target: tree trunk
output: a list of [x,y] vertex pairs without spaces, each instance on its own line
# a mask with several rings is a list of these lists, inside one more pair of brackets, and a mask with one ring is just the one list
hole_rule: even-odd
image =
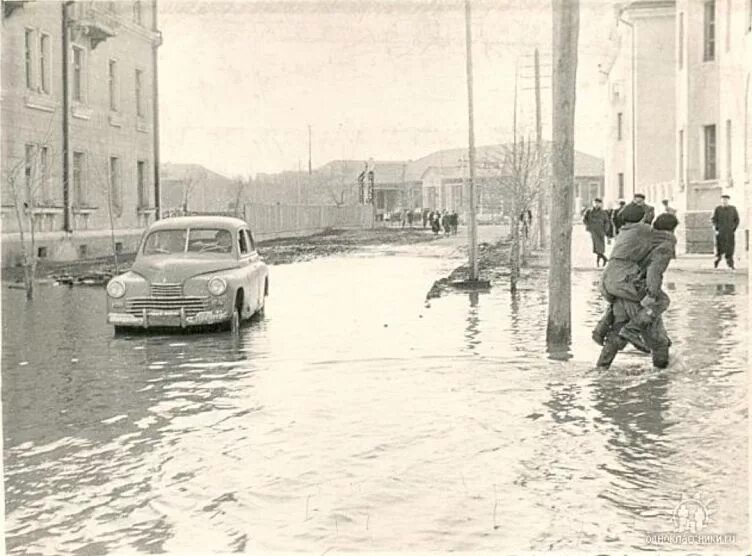
[[578,32],[579,28],[579,0],[553,0],[553,38],[552,49],[554,54],[553,77],[553,132],[551,206],[550,261],[549,268],[547,342],[551,353],[568,351],[571,341],[571,251],[574,171],[574,127]]
[[[510,261],[510,291],[514,294],[517,290],[517,284],[519,279],[520,263],[520,232],[519,221],[517,218],[513,218],[511,224],[511,238]],[[519,211],[519,204],[515,199],[513,210],[516,215]]]

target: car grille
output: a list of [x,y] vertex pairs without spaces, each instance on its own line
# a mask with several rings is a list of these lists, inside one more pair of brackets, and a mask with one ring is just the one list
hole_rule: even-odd
[[154,284],[151,284],[151,296],[159,298],[166,297],[173,298],[182,297],[182,286],[178,283],[170,283]]
[[183,309],[186,317],[191,317],[202,311],[209,310],[209,298],[200,296],[183,296],[182,288],[181,284],[162,283],[160,284],[151,284],[151,295],[148,297],[135,297],[127,300],[126,307],[127,312],[133,315],[140,316],[144,310],[151,311],[179,311]]

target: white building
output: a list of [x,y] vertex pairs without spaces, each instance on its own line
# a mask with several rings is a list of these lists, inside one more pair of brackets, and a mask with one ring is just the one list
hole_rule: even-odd
[[[722,194],[730,195],[742,218],[741,229],[746,237],[749,219],[746,213],[749,178],[748,163],[747,132],[749,128],[749,90],[744,91],[750,72],[750,24],[752,17],[752,3],[748,0],[678,0],[676,21],[677,51],[677,78],[676,97],[677,119],[677,177],[678,191],[677,208],[685,213],[685,245],[688,252],[713,252],[714,240],[710,217]],[[737,234],[737,256],[742,256],[747,247],[742,235]]]
[[675,2],[671,0],[644,0],[618,6],[615,13],[616,24],[613,35],[613,54],[606,68],[608,84],[609,106],[605,160],[605,203],[609,204],[622,199],[630,200],[635,193],[644,193],[651,204],[659,204],[664,199],[674,200],[675,194],[673,186],[675,174],[674,154],[675,144],[675,67],[674,34]]

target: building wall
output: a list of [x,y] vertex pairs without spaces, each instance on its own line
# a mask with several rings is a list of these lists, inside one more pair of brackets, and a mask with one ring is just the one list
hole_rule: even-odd
[[[70,107],[69,118],[71,234],[63,232],[63,139],[62,2],[26,2],[2,20],[2,223],[4,236],[18,232],[10,181],[14,174],[23,181],[26,144],[47,145],[49,154],[49,178],[43,186],[41,175],[41,155],[34,156],[35,176],[32,194],[35,228],[40,233],[56,233],[55,248],[48,256],[52,258],[75,258],[77,247],[93,240],[97,231],[109,236],[111,230],[136,230],[154,219],[153,59],[152,50],[162,39],[152,29],[154,21],[153,1],[141,1],[141,23],[134,21],[134,2],[76,2],[67,10],[75,23],[87,18],[115,31],[115,36],[98,43],[74,24],[71,29],[69,58]],[[73,45],[84,51],[83,102],[73,101]],[[50,37],[45,59],[49,65],[49,93],[39,92],[41,57],[39,53],[42,32]],[[33,57],[34,89],[27,88],[25,54],[26,28],[33,31]],[[82,199],[76,195],[73,180],[74,155],[83,152]],[[109,60],[116,62],[116,110],[110,110]],[[139,205],[137,187],[137,161],[143,161],[145,199]],[[141,118],[136,115],[136,69],[140,69],[143,109]],[[110,188],[110,157],[119,158],[119,185]]]
[[[675,175],[675,88],[674,71],[676,60],[674,34],[674,2],[634,2],[621,12],[621,18],[628,23],[617,20],[615,41],[616,47],[607,78],[609,101],[605,171],[604,201],[608,205],[624,198],[631,198],[635,192],[643,192],[652,203],[659,203],[664,197],[673,198],[672,182]],[[633,174],[633,133],[635,154]],[[620,189],[620,173],[623,177],[623,185]],[[588,204],[583,196],[581,205]],[[633,95],[633,70],[634,74],[634,100]],[[632,50],[634,39],[634,57]]]
[[[713,60],[705,60],[705,2],[701,0],[678,0],[677,5],[677,51],[684,54],[681,66],[677,73],[677,131],[684,131],[685,168],[683,174],[677,158],[677,181],[680,185],[678,208],[687,214],[686,225],[680,232],[680,246],[688,252],[712,253],[714,240],[710,219],[713,208],[719,204],[721,194],[728,194],[740,213],[742,221],[737,237],[739,257],[745,256],[745,237],[749,219],[747,210],[749,198],[744,186],[748,179],[745,169],[745,131],[748,121],[745,99],[746,76],[749,71],[749,11],[748,0],[716,0],[715,5],[715,43]],[[716,125],[716,176],[710,178],[706,177],[705,126]],[[683,42],[679,40],[682,17],[684,23]]]

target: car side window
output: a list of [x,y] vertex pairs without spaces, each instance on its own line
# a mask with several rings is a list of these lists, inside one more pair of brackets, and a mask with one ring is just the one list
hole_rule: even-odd
[[239,251],[241,255],[246,255],[249,253],[247,240],[243,230],[240,230],[239,234],[238,232]]
[[245,229],[245,233],[247,234],[248,238],[248,244],[251,252],[255,251],[256,249],[252,234],[251,234],[250,230]]

